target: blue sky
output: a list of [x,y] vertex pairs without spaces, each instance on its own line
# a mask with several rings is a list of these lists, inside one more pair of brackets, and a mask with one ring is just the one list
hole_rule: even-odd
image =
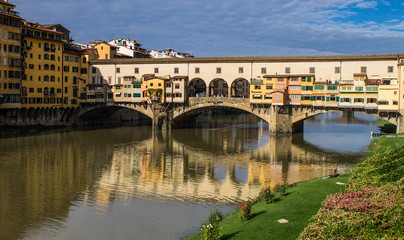
[[108,41],[115,37],[127,37],[140,41],[145,48],[158,50],[172,48],[184,52],[192,52],[196,57],[237,56],[260,56],[354,54],[404,53],[404,1],[400,0],[251,0],[244,1],[238,0],[69,0],[9,0],[18,7],[16,8],[24,19],[44,24],[59,23],[69,29],[76,42],[85,43],[98,39]]

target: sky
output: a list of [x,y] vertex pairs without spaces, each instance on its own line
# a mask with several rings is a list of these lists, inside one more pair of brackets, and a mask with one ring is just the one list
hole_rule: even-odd
[[309,55],[360,54],[404,53],[404,1],[399,0],[240,0],[78,0],[8,0],[17,6],[16,9],[24,19],[43,24],[58,23],[71,30],[71,36],[76,42],[85,44],[92,40],[101,40],[108,41],[114,38],[122,37],[137,40],[147,49],[163,50],[170,47],[178,51],[191,53],[197,57],[254,56],[286,56]]

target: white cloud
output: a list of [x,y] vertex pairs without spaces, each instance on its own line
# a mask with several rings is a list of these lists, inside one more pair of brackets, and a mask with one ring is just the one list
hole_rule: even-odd
[[357,3],[355,6],[359,8],[366,9],[371,9],[376,8],[378,3],[375,1],[364,1]]

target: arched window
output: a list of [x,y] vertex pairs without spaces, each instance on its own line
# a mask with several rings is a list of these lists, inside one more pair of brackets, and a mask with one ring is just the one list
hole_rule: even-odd
[[87,62],[87,60],[84,56],[82,62],[85,63]]
[[44,60],[49,60],[49,55],[48,54],[44,54]]
[[55,61],[56,57],[55,59],[55,55],[52,54],[50,57],[51,60]]
[[50,79],[53,83],[55,80],[55,76],[51,76],[51,79]]
[[44,91],[44,95],[47,96],[49,95],[49,88],[45,87],[43,93]]
[[44,70],[49,70],[49,65],[47,64],[44,65]]
[[44,81],[49,81],[49,76],[45,75],[44,77]]
[[54,71],[55,69],[55,65],[52,64],[50,67],[50,70]]

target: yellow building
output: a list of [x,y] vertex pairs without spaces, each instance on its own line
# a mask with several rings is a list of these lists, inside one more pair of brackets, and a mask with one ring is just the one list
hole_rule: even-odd
[[274,87],[274,83],[271,77],[264,76],[263,79],[251,79],[250,86],[250,103],[255,104],[265,104],[263,103],[271,104],[272,102],[272,94]]
[[315,96],[313,94],[313,84],[315,80],[314,75],[310,76],[308,76],[302,77],[301,82],[301,105],[312,105],[315,100]]
[[15,5],[8,3],[8,0],[1,0],[0,3],[0,66],[1,64],[0,73],[0,108],[20,108],[21,106],[20,102],[22,70],[21,47],[21,28],[22,18],[20,18],[18,12],[14,12]]
[[22,83],[22,90],[21,105],[26,108],[47,107],[61,107],[68,102],[64,98],[65,89],[63,89],[63,70],[62,66],[63,60],[63,43],[62,39],[63,33],[43,28],[39,23],[25,22],[22,31],[24,38],[24,44],[26,47],[24,51],[25,62],[24,64],[26,68]]
[[324,81],[315,81],[313,84],[313,98],[312,96],[314,106],[323,106],[328,105],[326,101],[326,98],[327,82],[323,80]]
[[143,96],[143,100],[148,100],[155,101],[163,103],[165,102],[166,90],[166,85],[165,83],[170,80],[170,76],[159,77],[148,75],[144,75],[143,78],[144,89]]
[[65,49],[63,53],[63,81],[64,103],[72,107],[77,106],[81,103],[86,102],[86,85],[88,81],[89,65],[88,61],[90,53],[85,49],[78,49],[65,46]]
[[97,53],[99,58],[97,59],[115,59],[117,56],[117,47],[105,42],[101,42],[94,46],[94,50],[95,49]]

